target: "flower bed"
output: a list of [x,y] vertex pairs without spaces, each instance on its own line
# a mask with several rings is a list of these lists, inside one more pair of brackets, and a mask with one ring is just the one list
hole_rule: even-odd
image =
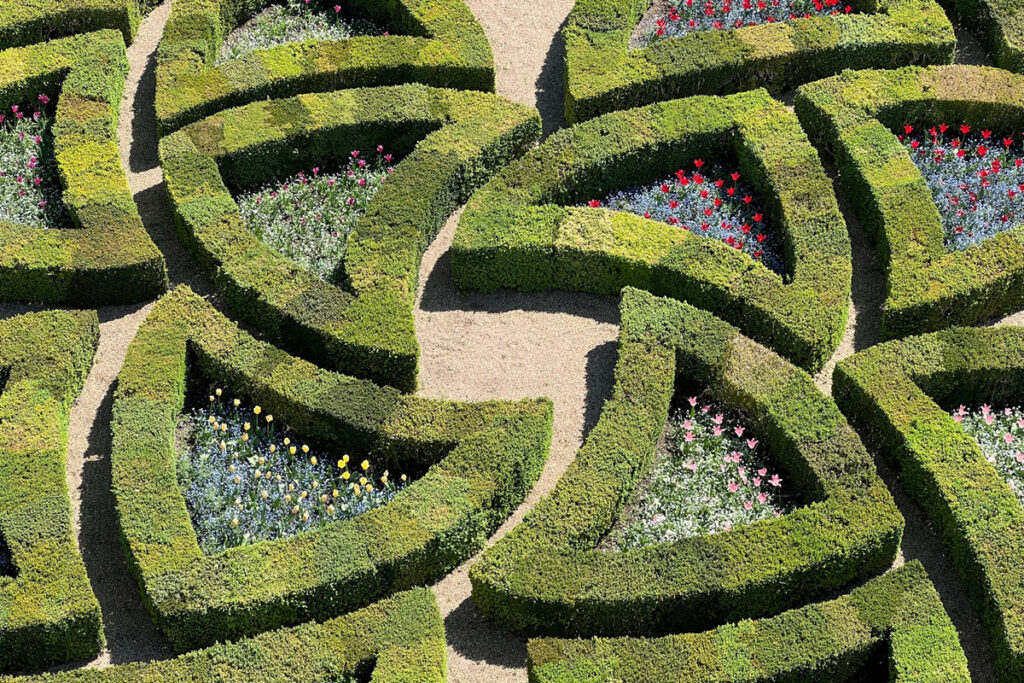
[[[128,303],[151,299],[165,290],[167,281],[163,258],[143,226],[120,161],[116,138],[117,121],[128,64],[121,34],[107,30],[0,52],[0,112],[8,116],[5,129],[17,108],[42,91],[56,100],[56,111],[52,121],[53,155],[60,178],[62,204],[69,218],[66,225],[54,196],[57,185],[39,172],[42,199],[31,199],[47,221],[22,226],[0,220],[0,299],[85,306]],[[50,164],[45,153],[37,156],[36,171],[46,171]],[[8,188],[12,179],[6,176],[0,184]],[[44,148],[48,146],[46,136],[41,136]],[[60,226],[80,229],[53,229]]]
[[[1018,166],[1006,164],[988,189],[995,194],[992,213],[1001,228],[1003,214],[1010,229],[994,232],[972,213],[970,221],[949,223],[957,243],[993,235],[964,249],[948,250],[944,223],[927,178],[914,162],[924,156],[897,138],[909,124],[921,132],[942,121],[960,122],[973,130],[1018,131],[1024,128],[1024,77],[989,67],[955,66],[852,72],[800,87],[795,102],[795,110],[813,142],[836,157],[840,177],[863,227],[876,244],[886,277],[886,297],[882,312],[882,336],[890,339],[956,325],[970,325],[1020,309],[1024,302],[1024,216],[1010,217],[998,195],[1006,189],[1005,199],[1016,205],[1002,179],[1016,177]],[[941,165],[970,170],[977,162],[977,146],[971,143],[972,152],[961,159],[947,152]],[[1000,148],[1005,133],[1000,133],[982,163]],[[969,187],[982,184],[981,176],[961,179]],[[966,233],[955,234],[956,225],[967,227]]]
[[765,222],[763,209],[753,189],[739,182],[742,174],[737,170],[727,171],[711,166],[706,169],[703,159],[696,159],[690,172],[680,169],[672,177],[661,179],[653,184],[611,194],[604,203],[592,199],[587,205],[593,208],[602,206],[639,215],[649,219],[659,220],[702,237],[719,240],[738,251],[742,251],[781,275],[787,273],[780,244]]
[[[419,398],[321,369],[249,336],[187,288],[179,288],[156,303],[132,342],[119,375],[113,404],[111,466],[117,516],[130,567],[139,580],[143,600],[176,649],[182,651],[311,620],[329,619],[405,589],[432,583],[479,550],[492,532],[520,504],[541,471],[551,438],[552,405],[544,400],[468,403]],[[321,443],[361,464],[365,458],[392,472],[417,474],[387,505],[292,536],[242,545],[210,556],[203,552],[176,473],[175,435],[190,380],[233,387],[248,405],[256,405],[307,443]]]
[[[215,284],[234,313],[266,334],[269,340],[320,365],[411,391],[415,388],[418,353],[412,314],[422,253],[451,214],[500,167],[534,143],[541,130],[537,111],[490,94],[437,89],[410,83],[403,86],[349,90],[253,104],[224,112],[189,126],[161,141],[160,156],[179,235]],[[247,227],[227,187],[253,187],[315,166],[334,169],[348,162],[351,150],[371,148],[387,139],[389,152],[403,159],[368,204],[345,247],[344,271],[331,278],[345,283],[343,289],[326,282],[261,242]],[[273,121],[289,121],[288,126],[272,125]]]
[[22,105],[11,105],[11,113],[0,116],[0,221],[28,226],[39,225],[48,228],[67,227],[68,217],[62,201],[59,175],[54,154],[51,130],[51,116],[44,107],[51,101],[48,96],[41,94],[37,97],[39,106],[34,110]]
[[326,92],[347,88],[391,85],[415,82],[441,87],[494,91],[494,66],[489,40],[464,0],[335,0],[312,0],[332,15],[335,6],[367,19],[377,26],[387,26],[392,34],[294,42],[259,49],[218,64],[217,59],[227,36],[237,27],[273,4],[273,0],[177,0],[173,6],[157,52],[156,120],[163,135],[225,109],[267,99],[287,97],[305,92]]
[[1024,542],[1024,509],[1008,483],[1015,480],[1020,431],[1014,415],[988,413],[993,425],[987,425],[985,414],[965,411],[959,424],[960,404],[1019,405],[1024,398],[1024,329],[1009,327],[995,328],[956,328],[877,345],[839,362],[834,373],[833,396],[864,438],[881,453],[894,459],[900,468],[902,485],[926,512],[939,533],[992,642],[1000,681],[1024,681],[1024,594],[1024,564],[1020,555]]
[[365,155],[359,150],[352,150],[346,169],[335,173],[323,172],[317,166],[307,173],[302,171],[282,182],[276,182],[236,197],[242,219],[258,238],[274,250],[309,270],[322,280],[331,280],[343,261],[349,235],[388,175],[395,172],[393,155],[384,153],[383,146],[378,145],[376,155]]
[[[612,394],[585,443],[550,495],[538,502],[523,522],[483,553],[469,571],[474,601],[488,617],[521,634],[558,636],[655,635],[705,629],[738,619],[770,616],[890,567],[904,528],[902,518],[861,443],[833,403],[818,391],[812,378],[709,313],[680,302],[628,288],[623,292],[619,349]],[[710,396],[745,415],[777,460],[781,477],[804,504],[786,515],[718,533],[681,538],[674,542],[615,552],[598,548],[651,464],[666,422],[673,392],[693,385],[706,387]]]
[[993,411],[988,404],[984,404],[975,413],[962,405],[952,412],[953,419],[960,424],[963,429],[976,440],[987,461],[992,464],[1024,506],[1024,455],[1021,451],[1024,446],[1019,440],[1024,434],[1024,412],[1019,408],[1006,408],[1000,411]]
[[370,21],[350,17],[342,13],[343,8],[340,4],[328,7],[320,3],[311,4],[310,0],[288,0],[285,5],[271,5],[227,35],[220,47],[215,64],[219,64],[255,51],[289,43],[309,41],[340,40],[357,36],[390,35]]
[[[629,285],[679,299],[713,312],[806,369],[820,369],[838,345],[846,323],[851,274],[849,238],[829,181],[814,150],[791,112],[761,89],[724,97],[693,97],[610,114],[557,132],[519,161],[513,162],[471,197],[459,221],[451,251],[453,280],[459,288],[489,292],[504,287],[528,291],[562,289],[612,295]],[[736,170],[752,198],[739,215],[750,215],[746,224],[772,226],[760,231],[773,253],[755,260],[753,242],[735,236],[733,245],[726,243],[731,233],[716,226],[726,240],[699,238],[699,223],[686,230],[642,217],[645,213],[677,219],[688,204],[672,208],[667,197],[659,208],[647,198],[630,205],[640,216],[605,205],[572,206],[659,178],[664,178],[697,159],[736,159]],[[702,198],[697,188],[697,216],[709,208],[715,216],[714,197]],[[763,204],[762,224],[750,212],[755,194]],[[694,191],[693,174],[687,169],[685,193]],[[753,250],[750,254],[735,248],[740,241]],[[766,262],[785,270],[783,275],[768,268]]]
[[[821,0],[823,14],[781,22],[739,26],[722,24],[723,30],[696,30],[679,36],[656,40],[645,48],[629,49],[635,29],[652,0],[577,0],[563,30],[566,49],[566,120],[573,123],[616,110],[697,94],[722,94],[763,87],[775,92],[847,69],[883,68],[896,64],[927,64],[952,62],[955,43],[953,28],[939,4],[933,0],[881,0],[871,3],[851,3],[851,13],[847,15],[843,1],[829,9],[829,0]],[[744,0],[733,0],[730,12],[742,12]],[[710,18],[712,28],[718,19],[700,15],[702,25]],[[702,9],[704,0],[693,0],[694,6]],[[752,0],[752,15],[756,15],[757,0]],[[666,36],[672,23],[666,16]],[[843,12],[834,16],[830,12],[841,7]],[[711,7],[722,9],[716,0]]]

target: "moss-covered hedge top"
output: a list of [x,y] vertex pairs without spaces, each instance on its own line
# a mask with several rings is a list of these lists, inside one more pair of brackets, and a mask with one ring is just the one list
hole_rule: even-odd
[[863,0],[850,3],[859,14],[824,16],[725,30],[698,31],[682,37],[661,40],[643,49],[629,49],[630,39],[636,25],[650,5],[650,0],[577,0],[563,31],[566,44],[566,117],[572,123],[607,112],[686,95],[727,93],[759,86],[778,90],[836,73],[845,68],[875,68],[907,64],[947,63],[952,61],[955,39],[951,24],[935,0]]
[[[838,345],[845,327],[851,277],[849,238],[831,186],[818,157],[792,113],[762,90],[721,97],[695,97],[612,113],[558,132],[521,160],[511,164],[471,198],[461,218],[452,251],[454,281],[461,287],[490,291],[502,286],[533,290],[557,288],[611,294],[628,285],[686,300],[739,326],[747,334],[808,369],[820,368]],[[783,277],[729,245],[629,213],[600,208],[561,206],[583,202],[691,167],[694,158],[721,158],[725,149],[735,155],[744,178],[765,200],[767,219],[778,233],[790,273]]]
[[332,90],[351,87],[389,85],[413,81],[437,86],[494,91],[494,66],[490,45],[481,26],[463,0],[338,0],[343,5],[389,27],[397,35],[352,38],[339,41],[293,43],[257,51],[215,67],[215,58],[229,30],[270,4],[273,0],[176,0],[158,49],[156,106],[158,125],[167,133],[222,109],[270,97],[283,97],[314,90]]
[[[622,322],[613,393],[581,451],[549,496],[539,502],[516,528],[488,550],[470,569],[474,600],[488,616],[521,633],[551,635],[650,635],[702,629],[741,618],[771,615],[889,566],[897,553],[904,522],[863,446],[833,402],[819,393],[811,377],[710,314],[680,302],[627,288],[623,293]],[[771,450],[805,505],[781,517],[716,534],[617,553],[596,548],[649,468],[666,422],[674,387],[681,382],[689,392],[704,387],[725,404],[740,411]]]
[[892,129],[905,123],[931,126],[943,121],[965,122],[973,127],[1012,132],[1024,130],[1024,77],[991,68],[959,65],[927,68],[911,67],[898,70],[849,72],[799,88],[795,104],[796,111],[813,142],[835,154],[842,179],[864,227],[875,242],[886,271],[887,289],[882,318],[883,337],[894,338],[960,324],[974,324],[993,316],[1019,309],[1024,303],[1024,230],[1018,225],[966,250],[950,252],[944,247],[941,220],[925,180]]
[[864,676],[877,673],[875,658],[888,651],[889,680],[901,683],[968,683],[971,679],[957,633],[922,565],[915,560],[832,601],[815,604],[757,621],[746,620],[702,633],[677,635],[654,639],[623,638],[583,640],[538,639],[528,643],[530,678],[532,683],[578,683],[582,681],[643,681],[647,683],[705,683],[709,681],[742,681],[752,683],[798,680],[880,680]]
[[[421,255],[452,212],[498,168],[530,146],[541,133],[537,111],[491,94],[408,85],[304,95],[285,100],[256,103],[209,117],[161,140],[160,153],[169,193],[183,239],[206,268],[236,314],[258,327],[273,341],[324,366],[410,391],[415,388],[418,351],[412,315]],[[382,142],[404,158],[378,192],[349,237],[343,269],[344,289],[328,284],[263,244],[246,226],[225,184],[250,185],[319,165],[324,168],[346,161],[351,149],[370,149]]]
[[1024,560],[1020,554],[1024,543],[1024,511],[1009,487],[982,453],[976,441],[953,420],[949,411],[960,404],[1020,405],[1024,397],[1024,330],[1017,328],[953,329],[881,344],[838,363],[832,390],[838,403],[869,442],[897,459],[902,470],[904,487],[915,497],[936,524],[993,641],[1001,680],[1016,681],[1024,679]]
[[40,667],[92,657],[104,643],[99,605],[92,591],[73,531],[65,468],[68,436],[68,415],[90,369],[99,336],[98,318],[94,312],[49,311],[22,315],[0,321],[0,372],[4,381],[0,401],[0,529],[11,553],[17,576],[0,578],[0,671]]
[[355,612],[321,623],[308,623],[298,627],[278,630],[233,643],[219,644],[167,660],[119,665],[103,669],[81,669],[45,675],[0,679],[6,683],[128,683],[179,683],[183,681],[258,681],[262,683],[329,682],[370,679],[373,683],[444,683],[446,679],[446,650],[443,621],[429,589],[422,588],[402,593]]
[[[102,29],[115,29],[121,32],[125,43],[131,43],[139,26],[140,8],[137,0],[0,0],[0,49],[27,45],[74,34]],[[157,0],[145,0],[143,9],[147,10],[156,4]]]
[[35,100],[43,92],[58,100],[52,131],[56,158],[63,188],[63,200],[76,227],[63,230],[0,223],[0,299],[91,305],[133,302],[153,298],[167,288],[163,258],[145,230],[132,197],[118,151],[116,133],[122,94],[128,65],[123,39],[116,31],[106,30],[0,52],[0,109]]
[[[141,583],[143,598],[176,649],[183,650],[308,620],[330,618],[398,590],[436,580],[482,546],[486,538],[524,498],[546,459],[551,432],[552,408],[547,400],[465,403],[411,397],[390,389],[323,370],[248,336],[188,289],[177,289],[156,304],[131,345],[118,379],[112,418],[112,471],[117,513],[130,564]],[[174,433],[184,403],[185,381],[193,372],[248,399],[302,436],[336,444],[340,452],[381,458],[394,471],[427,471],[385,507],[293,537],[238,547],[210,557],[201,553],[184,499],[176,484]]]

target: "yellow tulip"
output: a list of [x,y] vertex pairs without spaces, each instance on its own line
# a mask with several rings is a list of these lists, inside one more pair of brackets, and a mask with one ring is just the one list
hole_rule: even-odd
[[368,469],[370,465],[368,460],[364,460],[361,464],[361,468],[364,470]]
[[258,405],[256,405],[253,410],[253,411],[255,415],[259,415],[261,412],[261,407]]
[[219,397],[222,395],[222,389],[218,388],[215,391],[216,396]]
[[327,507],[327,511],[328,513],[333,515],[335,513],[335,509],[333,505],[328,505]]
[[318,459],[314,456],[310,458],[310,461],[311,465],[317,465]]
[[308,445],[304,444],[302,446],[302,450],[304,454],[308,453],[309,452],[309,448]]
[[236,398],[233,400],[233,404],[236,408],[237,407],[240,405],[240,399]]

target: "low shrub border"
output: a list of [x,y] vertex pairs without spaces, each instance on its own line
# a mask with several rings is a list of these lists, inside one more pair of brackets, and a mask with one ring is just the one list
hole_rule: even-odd
[[143,680],[149,683],[177,683],[181,681],[260,681],[264,683],[317,682],[360,680],[371,680],[375,683],[444,683],[446,679],[446,649],[443,621],[429,589],[422,588],[399,594],[363,609],[323,623],[309,623],[293,628],[277,630],[238,642],[216,645],[168,660],[118,665],[105,669],[82,669],[46,675],[3,679],[9,683],[63,683],[67,682],[128,683]]
[[762,85],[776,91],[851,68],[887,67],[896,64],[950,63],[953,58],[955,40],[952,26],[935,0],[867,0],[850,3],[859,14],[825,16],[725,30],[695,32],[683,37],[662,40],[644,49],[629,49],[631,33],[650,4],[650,0],[577,0],[563,31],[566,47],[566,119],[573,123],[618,109],[625,109],[666,99],[697,94],[723,94]]
[[[453,280],[460,288],[487,291],[508,287],[529,291],[557,289],[613,294],[626,285],[681,299],[715,313],[809,371],[822,367],[839,343],[845,327],[851,280],[850,244],[828,177],[793,114],[762,90],[722,97],[695,97],[609,114],[559,132],[517,162],[512,163],[471,198],[461,218],[452,249]],[[715,158],[724,149],[733,149],[745,181],[761,194],[769,220],[779,233],[790,272],[786,279],[726,244],[632,214],[601,208],[560,206],[602,197],[608,192],[669,175],[698,158]]]
[[[466,403],[418,398],[324,370],[248,336],[187,288],[179,288],[156,303],[128,350],[115,393],[112,422],[112,480],[119,523],[130,566],[140,582],[142,598],[176,649],[181,651],[297,623],[334,617],[396,591],[436,580],[480,548],[487,537],[525,497],[546,459],[552,428],[552,406],[547,400]],[[305,437],[330,442],[357,458],[365,453],[401,472],[430,467],[426,474],[405,487],[388,506],[293,537],[243,546],[209,557],[200,551],[185,502],[176,484],[174,435],[191,364],[208,380],[239,394]]]
[[[323,366],[411,391],[415,388],[418,354],[412,315],[421,255],[451,213],[501,165],[524,151],[540,134],[540,118],[535,110],[486,93],[437,89],[417,84],[366,89],[355,89],[252,104],[209,117],[161,140],[160,156],[180,236],[209,274],[235,314],[260,329],[272,341]],[[347,159],[351,149],[369,149],[382,141],[396,154],[410,153],[383,185],[350,236],[344,267],[345,290],[328,284],[263,244],[246,226],[224,182],[246,185]]]
[[957,633],[923,567],[915,560],[858,588],[837,599],[796,609],[771,618],[723,626],[708,632],[651,639],[627,638],[580,640],[538,639],[528,644],[530,683],[575,683],[601,680],[689,683],[717,681],[769,682],[787,680],[856,680],[879,654],[888,654],[890,681],[917,682],[969,683],[971,679]]
[[270,4],[270,0],[176,0],[158,49],[156,107],[158,124],[164,135],[219,110],[265,99],[292,96],[302,92],[419,82],[441,87],[494,91],[495,72],[489,40],[464,0],[345,0],[341,5],[362,12],[378,23],[389,25],[398,35],[379,37],[357,37],[344,40],[289,44],[254,52],[219,66],[213,64],[225,36],[233,27]]
[[98,318],[94,312],[49,311],[22,315],[0,321],[0,372],[4,381],[0,401],[0,530],[11,552],[16,576],[0,578],[0,670],[36,669],[63,662],[92,658],[104,645],[100,608],[94,595],[72,529],[70,502],[66,481],[66,461],[69,409],[85,382],[99,338]]
[[[102,29],[115,29],[121,32],[125,43],[131,44],[139,25],[140,10],[137,0],[0,0],[0,48],[18,47],[84,32]],[[147,10],[159,0],[145,0]]]
[[115,30],[105,30],[0,52],[0,108],[7,109],[48,91],[51,96],[60,91],[52,131],[65,204],[76,227],[60,230],[0,223],[0,299],[52,303],[68,303],[85,306],[128,303],[150,299],[165,291],[167,279],[163,258],[142,224],[119,159],[116,131],[123,88],[128,66],[123,40]]
[[[811,377],[710,314],[674,300],[627,288],[624,292],[614,390],[588,440],[551,494],[534,507],[521,524],[487,550],[470,569],[473,598],[484,614],[516,632],[532,636],[655,635],[705,629],[738,619],[770,616],[891,566],[902,536],[903,520],[864,447],[832,401],[820,394]],[[766,442],[806,505],[786,515],[722,533],[621,552],[596,549],[650,465],[665,424],[674,386],[706,385],[716,399],[745,413],[747,422]]]
[[1024,71],[1024,24],[1022,20],[1020,8],[1013,0],[943,0],[942,4],[948,11],[970,27],[972,33],[983,45],[997,67],[1016,72]]
[[868,235],[874,240],[886,272],[886,297],[882,314],[882,336],[889,339],[951,326],[973,324],[1024,306],[1024,231],[1018,226],[962,251],[947,252],[940,216],[923,177],[891,129],[906,123],[933,125],[947,119],[978,127],[1019,131],[1024,123],[1024,77],[991,68],[958,65],[926,68],[912,67],[898,70],[849,72],[799,88],[795,110],[813,142],[835,156],[841,180]]
[[870,445],[894,458],[901,470],[904,487],[926,511],[944,541],[994,645],[998,673],[1003,681],[1024,680],[1024,562],[1020,559],[1024,540],[1024,510],[994,467],[984,457],[976,441],[954,421],[948,410],[960,404],[1019,404],[1024,396],[1024,329],[1008,328],[954,329],[882,344],[839,362],[834,375],[833,393],[838,404]]

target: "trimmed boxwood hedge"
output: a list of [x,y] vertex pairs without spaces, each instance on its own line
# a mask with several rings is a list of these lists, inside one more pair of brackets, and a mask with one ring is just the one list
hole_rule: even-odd
[[851,68],[885,67],[897,64],[950,63],[954,57],[955,38],[951,24],[935,0],[856,0],[850,3],[860,14],[825,16],[725,30],[701,31],[681,37],[662,40],[643,49],[629,49],[630,36],[652,0],[577,0],[563,31],[566,47],[566,119],[574,123],[606,112],[694,94],[722,94],[760,86],[776,91]]
[[[118,380],[112,415],[112,476],[118,519],[130,566],[140,582],[143,599],[175,648],[181,651],[308,620],[330,618],[400,590],[438,579],[481,547],[487,537],[525,497],[546,459],[552,429],[552,406],[546,399],[467,404],[415,397],[321,369],[247,335],[187,288],[178,288],[156,304],[130,346]],[[327,441],[358,457],[367,452],[387,463],[392,471],[429,470],[380,509],[297,536],[239,547],[210,557],[201,552],[175,473],[175,434],[191,364],[204,378],[249,399],[305,437]]]
[[103,669],[82,669],[40,676],[1,679],[9,683],[136,683],[167,683],[219,681],[258,681],[262,683],[327,682],[371,680],[375,683],[444,683],[446,679],[446,649],[443,621],[429,589],[421,588],[399,594],[358,611],[323,623],[308,623],[298,627],[274,631],[235,643],[219,644],[168,660],[126,664]]
[[[221,113],[191,125],[162,140],[159,153],[180,236],[211,277],[233,312],[265,333],[270,340],[321,365],[410,391],[415,388],[419,350],[412,319],[421,255],[452,212],[500,166],[532,145],[541,132],[537,110],[490,94],[409,85],[349,90],[253,104]],[[377,194],[351,234],[343,266],[344,289],[329,284],[265,245],[247,228],[226,185],[250,185],[312,167],[344,163],[351,149],[369,149],[381,142],[397,154],[409,153]]]
[[833,393],[838,404],[868,443],[894,458],[902,471],[903,486],[927,512],[944,541],[994,645],[998,673],[1003,681],[1024,681],[1024,511],[1011,490],[982,453],[976,441],[953,420],[948,411],[960,404],[988,403],[1018,405],[1024,400],[1024,328],[991,329],[953,329],[881,344],[840,362],[834,374]]
[[99,338],[98,318],[94,312],[51,311],[21,315],[0,321],[0,374],[3,384],[0,394],[0,530],[11,552],[17,575],[0,577],[0,671],[45,667],[53,664],[93,657],[104,645],[100,608],[93,592],[74,536],[66,477],[66,462],[69,410],[85,382]]
[[[487,616],[527,636],[656,635],[709,628],[731,620],[773,615],[891,566],[900,544],[904,522],[865,449],[834,403],[818,391],[811,377],[708,313],[681,302],[628,288],[624,292],[614,390],[588,440],[553,491],[530,511],[523,522],[489,549],[469,570],[474,601]],[[648,472],[669,414],[670,400],[677,384],[691,391],[704,387],[725,404],[740,410],[773,453],[805,505],[781,517],[724,532],[623,552],[596,549],[641,479]]]
[[[795,116],[762,89],[724,97],[693,97],[610,114],[553,134],[545,143],[505,169],[471,198],[459,222],[452,250],[453,280],[461,288],[486,291],[509,287],[530,291],[560,289],[616,295],[626,285],[681,299],[714,313],[808,370],[820,369],[840,342],[846,322],[851,280],[850,243],[830,182]],[[560,206],[586,201],[635,184],[668,175],[697,158],[720,157],[724,148],[734,150],[743,177],[764,197],[768,219],[780,235],[790,272],[784,277],[728,245],[641,216],[600,208]]]
[[338,0],[341,4],[366,15],[401,35],[353,38],[337,41],[295,43],[259,50],[215,67],[215,58],[229,30],[269,5],[274,0],[176,0],[158,49],[156,107],[158,125],[165,134],[220,110],[267,98],[280,98],[304,92],[416,82],[442,87],[494,91],[495,73],[491,48],[482,27],[463,0]]
[[53,125],[54,149],[63,187],[63,200],[76,227],[57,229],[0,223],[0,299],[85,305],[130,303],[154,298],[166,289],[167,278],[162,256],[142,224],[119,158],[116,131],[128,63],[122,35],[110,29],[0,52],[0,109],[32,100],[41,92],[59,98]]
[[989,54],[995,66],[1005,69],[1018,72],[1024,71],[1024,10],[1024,6],[1017,0],[939,0],[948,11],[970,27],[972,34],[978,38]]
[[648,683],[748,682],[880,680],[860,677],[871,668],[875,660],[888,658],[889,680],[901,683],[968,683],[971,679],[955,628],[944,609],[937,593],[919,562],[913,561],[832,601],[814,604],[759,621],[746,620],[702,633],[678,635],[655,639],[624,638],[581,640],[540,639],[530,641],[528,648],[530,683],[582,683],[586,681],[641,681]]
[[931,126],[942,120],[998,130],[1019,131],[1024,125],[1024,77],[996,69],[961,65],[925,68],[911,67],[897,70],[849,72],[799,88],[795,103],[796,112],[813,142],[836,157],[840,178],[867,233],[874,240],[886,272],[887,291],[882,313],[882,336],[888,339],[959,325],[971,325],[1021,308],[1024,303],[1024,228],[1018,225],[964,251],[946,251],[940,216],[924,179],[893,130],[907,123]]
[[[131,43],[138,28],[140,17],[138,0],[0,0],[0,48],[23,46],[77,33],[102,29],[115,29],[121,32],[125,43]],[[160,0],[144,0],[148,9]]]

